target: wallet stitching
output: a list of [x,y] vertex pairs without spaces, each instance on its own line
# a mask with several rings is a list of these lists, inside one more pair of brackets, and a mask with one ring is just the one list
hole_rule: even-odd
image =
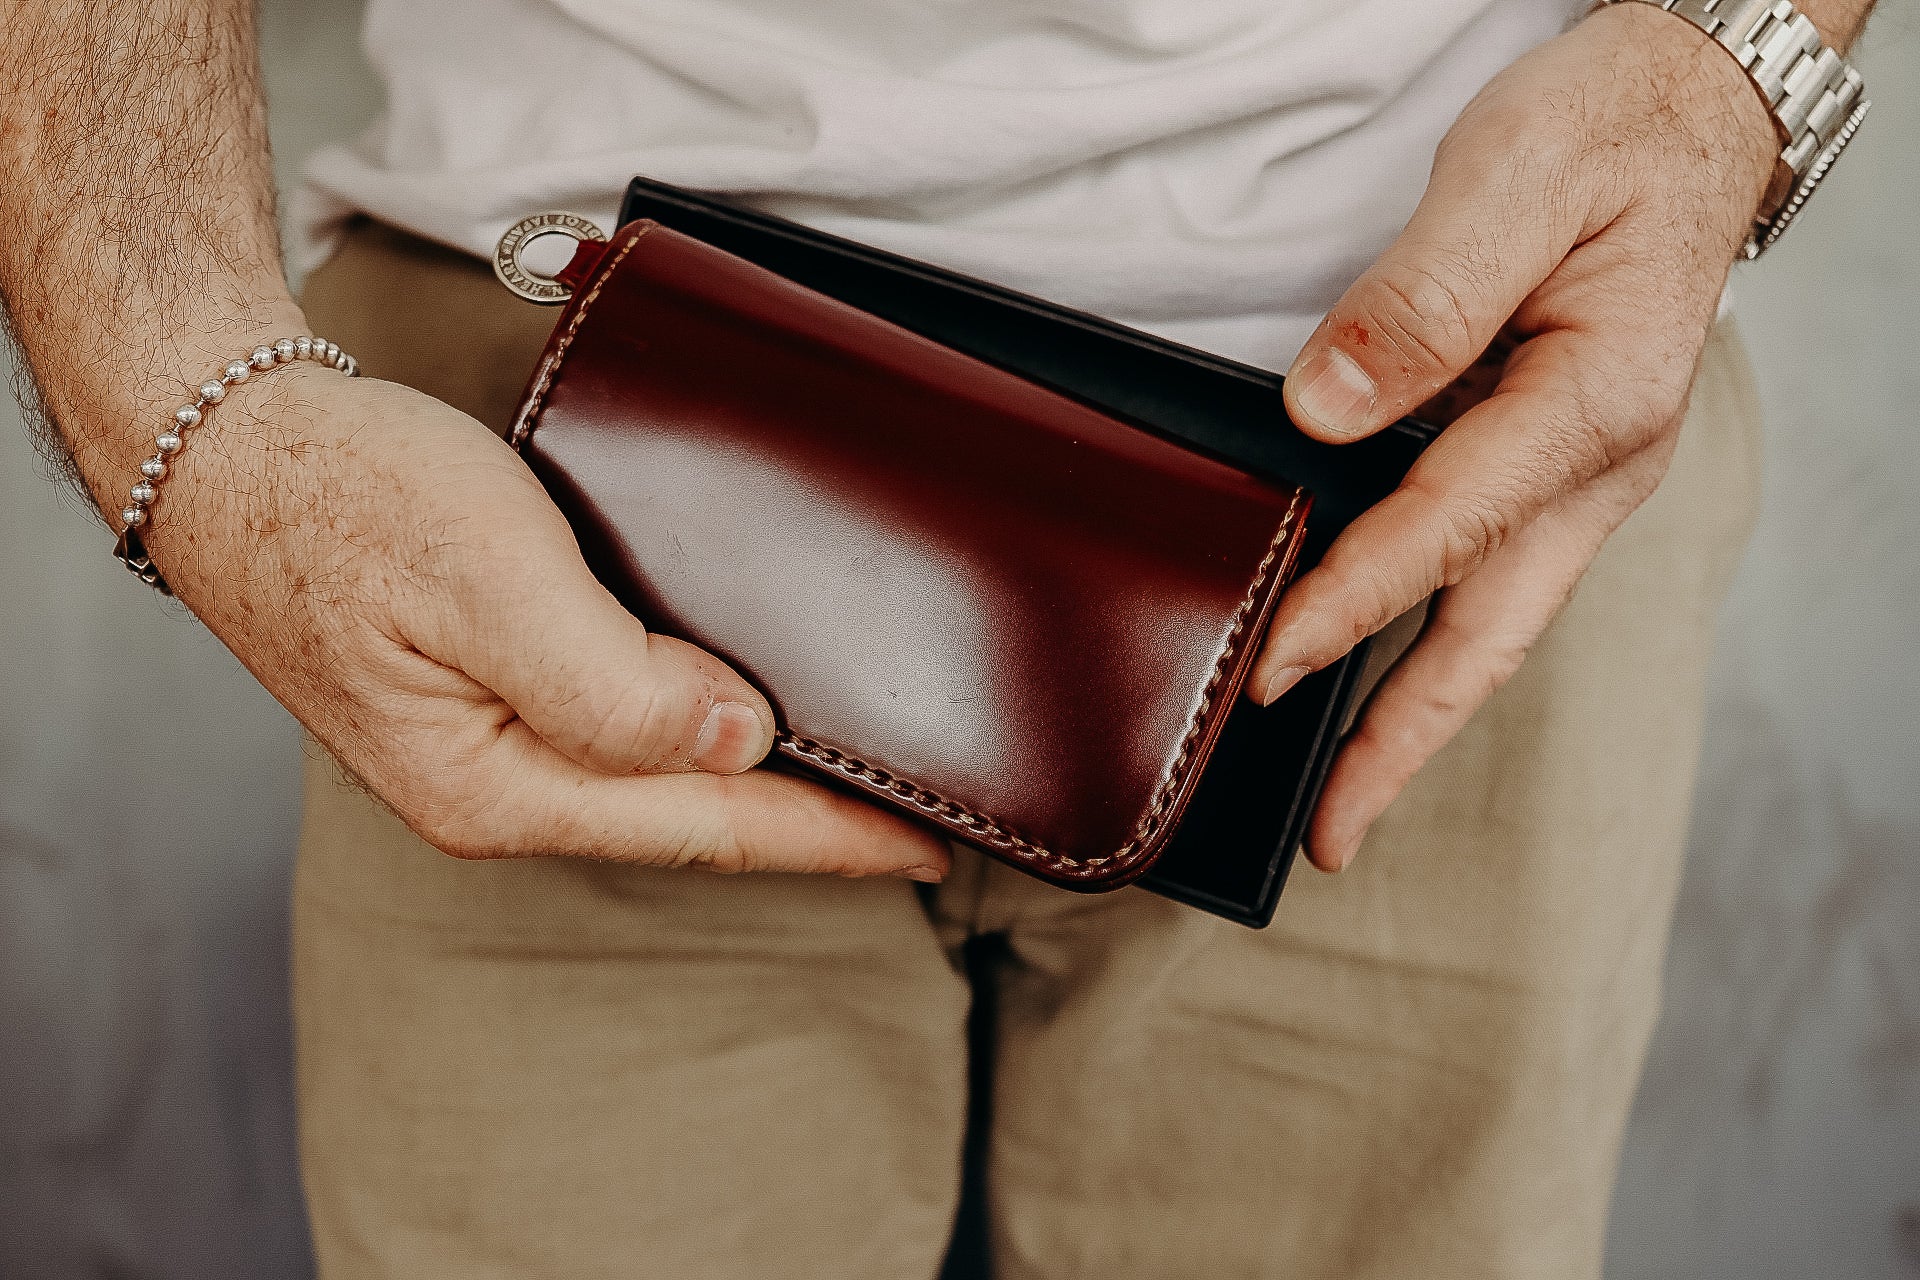
[[602,266],[592,287],[583,297],[543,367],[528,400],[526,409],[509,442],[517,450],[532,433],[544,408],[544,400],[571,345],[591,308],[601,294],[613,272],[638,242],[656,226],[652,223],[642,223],[627,242]]
[[783,731],[776,737],[780,744],[821,766],[861,779],[926,812],[953,821],[993,846],[1023,859],[1052,868],[1090,869],[1124,861],[1154,836],[1186,778],[1194,749],[1202,734],[1220,686],[1240,646],[1249,619],[1278,563],[1295,525],[1305,492],[1297,488],[1271,543],[1233,617],[1232,626],[1176,754],[1150,806],[1126,842],[1110,854],[1078,860],[1020,836],[994,818],[823,743]]

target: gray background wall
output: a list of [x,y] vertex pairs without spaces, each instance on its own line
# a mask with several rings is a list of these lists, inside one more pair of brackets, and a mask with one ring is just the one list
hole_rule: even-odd
[[[1910,6],[1890,6],[1871,33],[1864,61],[1880,107],[1804,226],[1737,284],[1737,303],[1768,407],[1770,486],[1766,514],[1725,617],[1692,853],[1671,956],[1667,1010],[1629,1135],[1608,1264],[1610,1276],[1920,1278],[1920,684],[1913,662],[1920,649],[1920,250],[1920,38]],[[0,886],[0,1277],[296,1277],[307,1270],[289,1116],[283,898],[294,833],[299,748],[292,722],[192,620],[139,589],[107,557],[104,531],[39,477],[9,407],[0,406]],[[266,0],[266,57],[282,181],[317,142],[354,131],[377,106],[354,42],[357,0]]]

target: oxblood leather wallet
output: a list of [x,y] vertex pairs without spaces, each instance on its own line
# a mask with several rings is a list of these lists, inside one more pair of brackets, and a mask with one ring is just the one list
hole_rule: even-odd
[[[779,762],[909,815],[1056,885],[1097,892],[1133,882],[1248,925],[1267,923],[1354,696],[1363,650],[1262,709],[1239,696],[1268,618],[1297,563],[1397,481],[1431,432],[1411,423],[1335,452],[1287,425],[1275,377],[985,284],[677,189],[638,179],[611,241],[583,244],[562,277],[574,290],[531,382],[511,438],[567,515],[597,576],[648,624],[721,655],[768,696],[779,720]],[[1286,449],[1243,447],[1279,435]]]

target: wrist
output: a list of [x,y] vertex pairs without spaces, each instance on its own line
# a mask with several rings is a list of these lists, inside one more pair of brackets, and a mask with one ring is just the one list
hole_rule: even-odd
[[[215,314],[164,327],[136,344],[117,343],[107,350],[89,350],[77,344],[41,356],[22,341],[48,418],[64,440],[80,479],[110,524],[117,526],[133,467],[154,452],[155,437],[166,429],[176,410],[195,401],[203,384],[220,379],[228,365],[276,339],[310,333],[303,312],[282,289],[239,305],[221,306]],[[229,422],[243,420],[257,394],[248,383],[234,389],[220,416]]]
[[[1857,131],[1870,108],[1860,73],[1840,52],[1871,5],[1869,0],[1813,0],[1816,11],[1829,22],[1825,29],[1791,0],[1647,0],[1620,8],[1659,8],[1702,33],[1737,65],[1774,126],[1778,157],[1742,248],[1744,258],[1756,258],[1783,235]],[[1833,20],[1845,14],[1851,22],[1836,24]]]
[[1744,238],[1754,213],[1764,205],[1785,170],[1779,159],[1784,140],[1768,105],[1743,68],[1705,32],[1684,17],[1647,3],[1612,3],[1595,10],[1585,22],[1605,35],[1616,54],[1621,83],[1635,84],[1641,100],[1636,108],[1655,133],[1680,150],[1677,160],[1723,203],[1731,226]]
[[[171,593],[148,549],[163,484],[170,490],[163,541],[187,546],[226,541],[217,531],[224,524],[230,533],[264,518],[246,498],[285,496],[269,465],[277,456],[302,455],[313,441],[302,432],[300,406],[314,391],[302,386],[302,372],[330,371],[352,378],[358,366],[336,343],[305,334],[257,344],[210,375],[158,428],[149,454],[138,465],[115,523],[121,533],[114,552],[121,561],[148,583]],[[206,514],[209,508],[227,515],[195,530],[191,513]],[[208,421],[217,418],[221,428],[188,455],[187,443],[208,433]],[[198,484],[172,485],[177,470],[198,476]],[[263,395],[257,391],[264,378],[275,385]],[[177,511],[188,516],[183,526],[174,516]],[[230,499],[243,498],[238,508]]]

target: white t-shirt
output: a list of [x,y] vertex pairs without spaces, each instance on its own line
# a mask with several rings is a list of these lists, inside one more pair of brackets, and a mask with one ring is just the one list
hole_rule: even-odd
[[482,256],[509,223],[535,210],[572,209],[610,228],[622,187],[632,174],[745,198],[762,208],[1271,367],[1284,367],[1326,308],[1405,223],[1424,186],[1434,146],[1467,100],[1498,70],[1569,24],[1585,0],[369,0],[365,45],[390,94],[385,116],[358,142],[319,153],[294,211],[302,261],[319,256],[334,218],[356,209]]

